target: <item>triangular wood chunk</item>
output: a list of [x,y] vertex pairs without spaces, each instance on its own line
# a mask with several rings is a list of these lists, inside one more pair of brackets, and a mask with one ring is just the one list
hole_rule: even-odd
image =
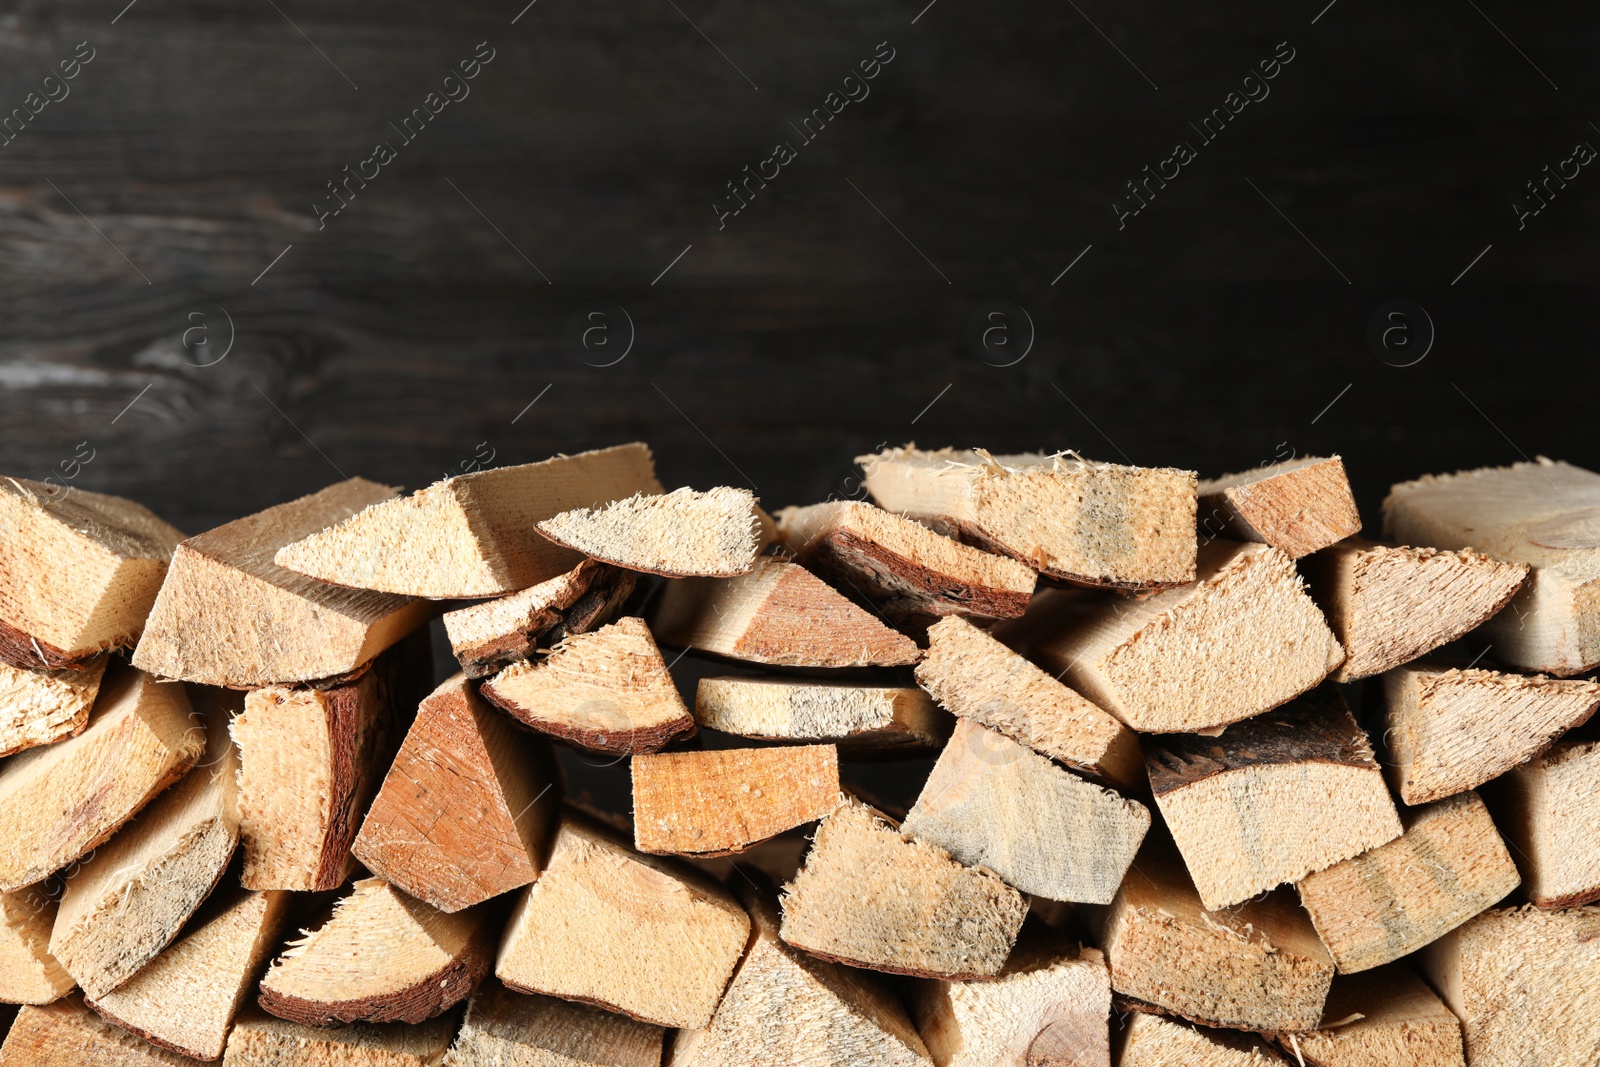
[[1284,1067],[1293,1061],[1284,1058],[1262,1039],[1238,1032],[1201,1027],[1146,1011],[1134,1011],[1128,1015],[1117,1067]]
[[665,1033],[662,1028],[588,1006],[545,996],[515,993],[494,982],[486,983],[470,1002],[459,1034],[443,1061],[443,1067],[660,1067]]
[[0,661],[0,758],[13,755],[25,749],[54,742],[81,732],[86,725],[106,668],[107,656],[95,656],[76,669],[49,670],[19,667]]
[[0,479],[0,659],[17,666],[46,669],[80,666],[104,650],[129,649],[136,645],[181,533],[137,503],[113,496],[9,477]]
[[560,513],[538,523],[538,531],[555,543],[622,568],[672,577],[706,576],[727,577],[746,573],[753,567],[759,545],[760,526],[755,514],[755,498],[749,490],[718,487],[704,493],[683,487],[666,494],[639,494],[595,508],[580,508]]
[[1439,998],[1406,964],[1395,964],[1354,977],[1336,976],[1330,992],[1321,1029],[1282,1041],[1287,1051],[1297,1052],[1309,1067],[1465,1067],[1460,1021]]
[[22,1009],[0,1049],[0,1067],[194,1067],[193,1060],[159,1048],[103,1019],[85,1006],[81,996],[75,994],[47,1006],[30,1006]]
[[834,743],[842,756],[862,758],[919,753],[939,746],[948,735],[951,721],[920,688],[815,682],[775,678],[720,676],[699,680],[694,715],[699,725],[744,737],[777,741]]
[[391,488],[352,478],[316,493],[229,523],[180,543],[132,660],[135,666],[161,677],[239,688],[334,678],[356,670],[423,623],[428,609],[422,601],[330,585],[275,565],[272,554],[283,545],[351,515],[368,505],[394,497]]
[[518,727],[483,701],[459,673],[425,698],[352,847],[353,854],[377,876],[440,910],[453,913],[527,884],[538,877],[560,804],[558,773],[545,740]]
[[759,748],[705,750],[635,756],[632,761],[635,847],[644,852],[712,856],[740,852],[761,841],[822,817],[838,803],[840,787],[837,753],[832,744]]
[[274,558],[278,566],[343,586],[411,596],[445,599],[496,596],[523,589],[561,574],[577,564],[581,556],[542,537],[534,524],[569,509],[606,503],[639,493],[661,493],[649,447],[635,443],[515,466],[486,470],[444,479],[406,497],[373,501],[357,514],[342,515],[278,544]]
[[634,573],[588,558],[569,571],[527,589],[496,599],[477,603],[443,614],[443,621],[452,651],[469,679],[489,676],[514,662],[530,658],[537,649],[560,642],[566,635],[589,632],[611,621],[637,585]]
[[1573,737],[1556,743],[1547,751],[1517,767],[1491,785],[1491,798],[1503,833],[1512,846],[1528,899],[1543,908],[1569,908],[1600,900],[1600,840],[1593,829],[1600,824],[1600,739]]
[[1198,487],[1200,532],[1206,537],[1224,536],[1237,540],[1270,544],[1295,560],[1360,532],[1361,520],[1341,458],[1303,457],[1201,482]]
[[74,988],[74,980],[49,953],[48,945],[57,912],[57,901],[41,887],[35,886],[13,892],[0,892],[0,1003],[41,1005],[54,1002]]
[[440,1017],[415,1026],[392,1024],[358,1024],[332,1029],[311,1028],[265,1015],[255,1010],[242,1013],[229,1038],[223,1067],[436,1067],[445,1055],[457,1027],[454,1016]]

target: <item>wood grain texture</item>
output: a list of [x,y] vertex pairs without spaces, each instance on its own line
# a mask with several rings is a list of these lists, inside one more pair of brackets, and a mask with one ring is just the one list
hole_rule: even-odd
[[52,670],[20,667],[0,661],[0,758],[13,755],[28,748],[51,743],[80,733],[85,727],[106,669],[107,656],[95,656],[76,668]]
[[1355,976],[1336,977],[1329,995],[1322,1027],[1314,1032],[1294,1035],[1283,1042],[1287,1052],[1296,1054],[1311,1067],[1466,1067],[1460,1021],[1407,964],[1395,964]]
[[0,892],[0,1003],[42,1005],[52,1003],[75,988],[74,979],[49,952],[49,943],[58,908],[58,900],[38,886],[10,892]]
[[1600,741],[1580,736],[1563,740],[1499,778],[1487,788],[1499,829],[1511,845],[1528,900],[1543,908],[1574,907],[1600,900],[1600,808]]
[[634,809],[634,846],[642,852],[713,856],[741,852],[757,843],[826,815],[838,804],[840,787],[837,752],[831,744],[764,748],[726,749],[636,755],[631,762]]
[[661,1067],[664,1029],[585,1005],[550,997],[512,992],[491,981],[471,998],[459,1033],[442,1061],[443,1067]]
[[672,577],[728,577],[747,573],[754,566],[761,531],[754,495],[748,490],[723,486],[704,492],[681,488],[668,493],[639,494],[595,508],[576,508],[540,521],[536,527],[547,539],[592,558],[631,570]]
[[1198,486],[1198,513],[1201,535],[1210,539],[1223,535],[1235,540],[1265,543],[1281,550],[1292,559],[1298,559],[1360,532],[1361,520],[1342,459],[1336,455],[1328,458],[1308,456],[1202,481]]
[[701,726],[744,737],[775,741],[832,743],[843,758],[886,757],[925,752],[938,747],[949,734],[950,720],[921,688],[818,682],[762,677],[722,676],[700,679],[697,688],[694,715]]
[[85,1006],[81,997],[76,994],[44,1007],[30,1006],[22,1009],[0,1049],[0,1067],[188,1067],[193,1067],[194,1060],[157,1047],[104,1020]]
[[469,679],[489,676],[517,661],[532,659],[536,650],[555,644],[569,634],[586,633],[610,622],[637,586],[633,573],[587,558],[571,570],[511,595],[468,605],[445,613],[442,617],[451,649]]
[[1271,1045],[1257,1038],[1235,1032],[1202,1028],[1157,1014],[1142,1011],[1129,1014],[1116,1067],[1285,1067],[1290,1062],[1281,1057]]
[[222,1067],[436,1067],[447,1051],[456,1028],[456,1019],[447,1015],[415,1026],[359,1023],[334,1029],[313,1028],[266,1015],[257,1010],[242,1013],[229,1037]]

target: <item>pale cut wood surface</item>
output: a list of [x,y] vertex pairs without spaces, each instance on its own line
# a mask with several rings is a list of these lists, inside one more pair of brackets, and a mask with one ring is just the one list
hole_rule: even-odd
[[85,1006],[80,995],[75,994],[47,1006],[29,1006],[22,1009],[0,1048],[0,1067],[194,1067],[193,1060],[159,1048],[106,1021]]
[[81,732],[86,725],[106,669],[107,656],[97,654],[76,668],[53,670],[18,667],[0,660],[0,759],[30,748],[54,742]]
[[57,913],[58,901],[42,887],[34,886],[11,892],[0,892],[0,1003],[41,1005],[53,1002],[73,989],[76,982],[49,952],[49,941]]
[[443,1067],[661,1067],[665,1031],[659,1027],[591,1007],[551,997],[511,992],[492,980],[484,985],[470,1001],[459,1033],[443,1060]]
[[1542,908],[1568,908],[1600,900],[1600,740],[1576,738],[1559,741],[1548,750],[1493,782],[1490,796],[1501,832],[1514,847],[1513,852],[1529,900]]
[[721,676],[701,679],[697,687],[694,715],[699,725],[743,737],[777,741],[833,743],[844,758],[915,754],[935,748],[949,735],[950,719],[921,688],[837,683],[761,677]]
[[1461,1025],[1453,1013],[1407,964],[1394,964],[1361,975],[1336,977],[1329,995],[1322,1028],[1284,1041],[1288,1049],[1298,1051],[1308,1067],[1465,1067]]
[[1207,1029],[1156,1014],[1141,1011],[1129,1014],[1116,1067],[1283,1067],[1293,1061],[1284,1059],[1270,1045],[1258,1038],[1236,1032]]
[[1151,824],[1147,807],[1087,781],[1004,735],[962,718],[901,827],[909,837],[939,846],[964,865],[985,867],[1022,892],[1055,900],[1109,904]]
[[587,632],[611,621],[635,588],[637,578],[632,573],[595,560],[585,559],[572,569],[519,592],[445,612],[442,618],[453,653],[469,678],[486,677],[516,661],[529,659],[538,648],[557,643],[568,634]]
[[360,1023],[334,1029],[313,1028],[268,1016],[258,1011],[243,1012],[230,1035],[222,1067],[436,1067],[441,1063],[457,1027],[454,1016],[445,1016],[414,1025]]
[[1191,581],[1195,575],[1196,475],[1192,471],[1124,466],[1088,461],[1071,454],[1026,454],[993,456],[981,449],[925,451],[908,446],[856,458],[865,471],[865,486],[881,506],[990,550],[1008,554],[1051,576],[1079,583],[1133,589],[1152,588]]
[[394,497],[391,488],[356,478],[234,521],[184,541],[178,546],[133,658],[135,666],[162,677],[240,688],[328,679],[354,671],[418,627],[427,618],[428,606],[420,600],[329,585],[279,566],[272,558],[280,546],[349,516],[371,504]]
[[1336,455],[1329,457],[1303,457],[1203,481],[1198,484],[1198,516],[1201,535],[1210,539],[1221,534],[1235,540],[1267,543],[1296,560],[1360,532],[1361,521],[1342,459]]
[[750,491],[722,486],[703,492],[681,487],[669,493],[638,494],[594,508],[576,508],[538,522],[537,530],[554,543],[622,568],[671,577],[709,576],[726,577],[747,573],[753,566],[759,548],[761,525],[755,513],[756,499]]
[[717,855],[740,852],[761,841],[822,817],[838,803],[840,788],[837,750],[831,744],[758,748],[706,750],[634,756],[631,763],[635,847],[644,852],[695,855]]
[[447,599],[498,596],[531,586],[570,570],[581,556],[542,537],[534,524],[575,507],[603,504],[638,493],[661,493],[649,447],[634,443],[514,466],[480,471],[444,479],[405,497],[370,501],[363,511],[335,517],[275,547],[276,565],[343,586],[409,596]]

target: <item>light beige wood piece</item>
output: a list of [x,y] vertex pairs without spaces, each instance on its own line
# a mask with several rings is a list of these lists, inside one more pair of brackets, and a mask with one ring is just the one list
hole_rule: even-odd
[[751,491],[723,486],[702,492],[682,487],[669,493],[638,494],[594,508],[576,508],[540,521],[537,530],[554,543],[623,568],[671,577],[709,576],[726,577],[747,573],[753,567],[759,546],[760,524],[755,514],[756,502]]
[[740,852],[761,841],[824,816],[839,802],[840,786],[837,751],[832,744],[759,748],[706,750],[634,756],[632,763],[635,847],[644,852],[711,856]]
[[914,754],[935,748],[949,735],[950,720],[923,690],[912,687],[834,683],[764,677],[719,677],[702,678],[698,684],[694,717],[701,726],[744,737],[776,741],[833,743],[842,756],[868,757],[904,753]]
[[1560,680],[1480,669],[1452,669],[1439,664],[1421,663],[1393,670],[1384,676],[1387,759],[1395,786],[1407,804],[1421,804],[1475,788],[1540,754],[1565,732],[1586,722],[1600,704],[1600,685],[1590,681]]
[[1201,535],[1209,539],[1221,535],[1235,540],[1265,543],[1281,550],[1292,559],[1298,559],[1360,532],[1361,521],[1342,459],[1337,455],[1330,457],[1302,457],[1200,482],[1198,512]]
[[961,865],[940,847],[909,839],[879,811],[848,797],[822,821],[801,870],[785,889],[781,935],[784,942],[828,959],[876,970],[934,978],[981,978],[999,974],[1015,942],[1028,906],[1021,895],[990,872]]
[[1109,904],[1151,824],[1147,807],[1083,779],[998,732],[962,718],[901,827],[910,837],[939,846],[964,865],[985,867],[1022,892],[1055,900]]
[[15,666],[48,669],[78,666],[104,651],[134,647],[182,533],[136,503],[118,497],[6,476],[0,479],[0,659]]
[[519,660],[530,659],[537,649],[557,643],[566,635],[588,632],[612,621],[620,607],[636,588],[636,575],[596,560],[585,559],[572,569],[520,592],[446,612],[442,618],[453,653],[469,678],[484,678]]
[[1298,884],[1301,901],[1341,973],[1354,973],[1389,963],[1424,946],[1504,898],[1519,882],[1518,872],[1481,798],[1469,791],[1405,813],[1402,837],[1308,876]]
[[511,992],[497,983],[487,983],[470,1001],[462,1027],[443,1061],[443,1067],[661,1067],[664,1029],[581,1004],[549,997]]
[[410,596],[446,599],[497,596],[526,588],[572,569],[581,556],[541,536],[535,524],[569,509],[604,504],[639,493],[661,493],[649,447],[634,443],[526,464],[480,471],[444,479],[405,497],[371,501],[357,513],[338,516],[275,547],[276,565],[338,585]]
[[1151,588],[1187,582],[1195,577],[1196,475],[1190,471],[1122,466],[1085,460],[1071,454],[991,455],[982,449],[925,451],[908,446],[856,458],[865,471],[865,485],[880,505],[989,550],[1006,553],[1053,577],[1085,584],[1129,588]]
[[85,1006],[81,996],[75,994],[46,1006],[28,1006],[20,1011],[0,1051],[0,1067],[194,1067],[194,1061],[159,1048],[104,1020]]
[[1493,785],[1491,797],[1499,827],[1512,847],[1528,899],[1543,908],[1569,908],[1600,900],[1600,740],[1569,737],[1503,776]]
[[1319,683],[1342,661],[1344,652],[1285,554],[1261,544],[1214,541],[1200,548],[1198,581],[1139,600],[1089,598],[1062,630],[1036,638],[1031,647],[1039,664],[1136,730],[1147,732],[1198,732],[1226,725],[1275,708]]
[[85,728],[106,668],[107,657],[100,655],[92,658],[77,668],[52,670],[17,667],[0,660],[0,757],[10,756],[29,748],[48,744],[79,733]]
[[414,1026],[399,1024],[357,1024],[335,1029],[311,1028],[255,1012],[242,1013],[230,1036],[222,1067],[438,1067],[456,1030],[456,1019],[449,1015]]
[[239,689],[333,678],[356,670],[426,621],[428,605],[408,598],[345,588],[305,577],[272,562],[278,547],[393,496],[391,488],[354,478],[316,493],[231,522],[180,543],[132,659],[135,666],[159,676]]
[[1346,659],[1333,674],[1335,681],[1350,681],[1375,675],[1406,663],[1468,633],[1505,607],[1528,574],[1525,565],[1501,562],[1477,552],[1384,546],[1354,537],[1307,560],[1302,567],[1313,594],[1346,652]]
[[494,973],[511,989],[584,1001],[663,1026],[701,1027],[707,1024],[744,949],[751,921],[728,891],[702,873],[669,860],[638,854],[601,825],[569,811],[563,818],[545,871],[518,901],[501,942]]
[[205,749],[204,731],[191,721],[191,708],[182,684],[160,682],[132,668],[117,665],[108,671],[86,729],[76,737],[23,753],[0,765],[0,891],[11,891],[38,882],[97,848],[155,797],[187,772]]
[[41,887],[35,886],[12,892],[0,892],[0,1003],[41,1005],[54,1002],[74,988],[74,980],[49,952],[48,944],[57,913],[57,901]]
[[1322,1028],[1283,1041],[1288,1050],[1297,1051],[1308,1067],[1465,1067],[1460,1021],[1438,997],[1406,964],[1396,964],[1360,975],[1335,978],[1327,1003]]
[[1261,1039],[1236,1032],[1206,1029],[1160,1015],[1140,1011],[1128,1015],[1117,1067],[1281,1067],[1293,1061],[1286,1060]]

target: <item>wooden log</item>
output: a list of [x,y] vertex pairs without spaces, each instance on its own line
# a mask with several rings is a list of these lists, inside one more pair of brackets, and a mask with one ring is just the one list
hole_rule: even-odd
[[0,659],[14,666],[50,670],[81,667],[104,651],[131,649],[138,640],[174,550],[184,535],[142,506],[123,498],[17,478],[0,478]]
[[442,618],[453,653],[469,678],[484,678],[519,660],[531,659],[536,650],[556,643],[569,634],[586,633],[611,621],[637,585],[634,573],[586,558],[571,570],[519,592],[445,613]]
[[761,527],[755,513],[756,501],[750,490],[718,487],[704,493],[683,487],[669,493],[639,494],[594,508],[576,508],[538,522],[537,530],[554,543],[628,570],[673,577],[709,576],[728,577],[747,573],[753,566],[759,547]]
[[1213,541],[1200,549],[1198,581],[1138,600],[1084,597],[1062,630],[1033,639],[1030,650],[1042,666],[1136,730],[1147,732],[1198,732],[1224,726],[1277,707],[1321,682],[1343,659],[1342,649],[1301,582],[1293,563],[1277,549],[1258,544]]
[[581,556],[539,535],[536,523],[573,508],[603,504],[639,493],[661,493],[649,447],[635,443],[520,465],[479,471],[441,480],[406,497],[370,501],[364,511],[338,516],[277,545],[274,557],[277,566],[338,585],[408,596],[448,599],[499,596],[548,580],[576,566]]
[[205,734],[190,721],[191,708],[182,684],[158,682],[143,672],[119,665],[109,669],[86,729],[76,737],[25,752],[0,766],[0,891],[11,891],[36,883],[95,849],[160,793],[184,775],[205,750]]
[[82,732],[86,725],[106,668],[107,656],[94,656],[76,668],[53,670],[18,667],[0,660],[0,758],[13,755],[26,749],[55,742]]
[[240,689],[334,678],[354,672],[416,628],[427,618],[427,604],[407,598],[339,587],[307,577],[272,563],[272,554],[283,545],[393,496],[391,488],[354,478],[321,491],[226,524],[179,544],[133,658],[134,665],[158,676]]
[[1405,833],[1394,840],[1308,876],[1298,883],[1301,901],[1341,973],[1352,974],[1388,963],[1425,945],[1506,897],[1519,883],[1517,870],[1481,798],[1469,791],[1404,814]]
[[707,1025],[744,948],[751,923],[729,891],[702,873],[658,857],[639,855],[600,824],[569,811],[563,818],[545,872],[519,898],[501,943],[494,972],[511,989],[583,1001],[662,1026],[701,1027]]
[[1026,454],[993,456],[982,450],[923,451],[907,446],[856,458],[865,471],[865,485],[882,508],[911,517],[977,546],[1012,556],[1053,577],[1082,584],[1131,589],[1148,589],[1192,581],[1195,575],[1196,474],[1188,471],[1124,466],[1088,461],[1071,454]]
[[1027,910],[1022,896],[990,872],[961,865],[939,847],[907,838],[881,813],[855,799],[846,799],[822,821],[802,869],[785,889],[781,935],[786,943],[835,961],[869,969],[926,977],[963,979],[998,975],[1017,937]]
[[1561,680],[1478,669],[1452,669],[1440,664],[1420,663],[1394,670],[1384,676],[1386,759],[1395,787],[1407,804],[1421,804],[1475,788],[1540,754],[1564,733],[1588,721],[1600,703],[1600,685],[1590,681]]
[[1282,709],[1229,727],[1219,738],[1174,734],[1150,749],[1147,762],[1152,792],[1207,909],[1232,906],[1281,883],[1292,882],[1396,838],[1403,832],[1400,820],[1366,736],[1354,720],[1335,689],[1328,686]]
[[482,685],[481,695],[527,726],[592,751],[629,755],[657,751],[672,741],[695,732],[695,723],[674,683],[647,624],[638,617],[627,617],[588,633],[570,635],[539,662],[516,662]]
[[327,687],[271,686],[247,694],[244,711],[230,727],[240,758],[238,806],[244,859],[241,881],[246,888],[315,891],[334,890],[350,876],[355,862],[349,851],[364,812],[376,792],[419,702],[432,680],[426,631],[419,631],[380,656],[360,677]]
[[1600,740],[1578,737],[1565,739],[1491,783],[1489,796],[1502,833],[1514,847],[1513,854],[1522,878],[1524,892],[1532,903],[1544,908],[1570,908],[1600,900],[1600,844],[1593,829],[1600,824]]
[[1471,631],[1502,609],[1515,594],[1528,573],[1525,565],[1501,562],[1478,552],[1385,546],[1354,537],[1308,559],[1302,567],[1313,594],[1346,652],[1346,660],[1333,672],[1335,681],[1350,681],[1375,675],[1409,662]]
[[483,702],[462,674],[456,674],[425,699],[355,839],[351,852],[374,874],[416,898],[446,912],[456,912],[532,882],[540,872],[560,807],[559,772],[543,738],[516,728],[509,719]]
[[1220,535],[1235,540],[1264,543],[1277,548],[1296,560],[1360,532],[1361,520],[1342,460],[1338,455],[1330,457],[1303,457],[1199,482],[1198,512],[1201,535],[1211,539]]
[[705,750],[635,756],[631,762],[635,848],[648,853],[716,856],[742,852],[757,843],[822,817],[838,803],[840,788],[837,752],[831,744],[761,748]]
[[1432,990],[1406,964],[1394,964],[1354,977],[1336,976],[1327,1001],[1324,1022],[1318,1030],[1285,1038],[1283,1045],[1310,1067],[1466,1067],[1460,1022]]
[[0,892],[0,1003],[42,1005],[52,1003],[71,991],[75,986],[74,980],[50,953],[48,945],[57,914],[58,901],[41,887],[35,886],[12,892]]
[[1242,1033],[1198,1027],[1154,1013],[1138,1011],[1129,1014],[1116,1067],[1285,1067],[1289,1063],[1268,1042]]
[[661,1067],[665,1032],[662,1028],[580,1004],[549,997],[510,992],[497,983],[486,983],[471,999],[461,1028],[443,1061],[443,1067]]
[[941,847],[962,864],[985,867],[1022,892],[1055,900],[1109,904],[1151,824],[1147,807],[1083,779],[1002,734],[962,718],[901,827],[908,836]]
[[104,1020],[85,1006],[81,996],[75,994],[45,1006],[27,1006],[20,1011],[0,1050],[0,1067],[193,1067],[194,1061],[157,1047]]
[[316,1029],[269,1016],[256,1011],[242,1013],[229,1037],[222,1067],[435,1067],[446,1053],[457,1026],[454,1016],[438,1017],[415,1026],[361,1023],[335,1029]]
[[869,758],[918,754],[938,747],[949,734],[950,720],[921,688],[820,682],[760,677],[718,677],[702,678],[698,684],[694,713],[698,725],[743,737],[773,741],[831,743],[843,757]]

